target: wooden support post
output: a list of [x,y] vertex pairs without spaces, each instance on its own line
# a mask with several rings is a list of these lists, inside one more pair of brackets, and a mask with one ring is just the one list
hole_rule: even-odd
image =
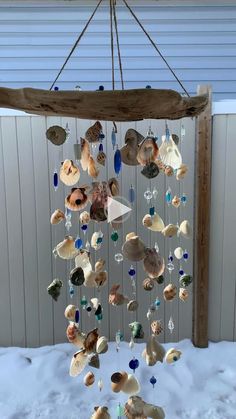
[[194,254],[193,275],[194,279],[193,290],[193,345],[203,348],[208,346],[208,299],[209,277],[209,261],[210,217],[211,178],[211,137],[212,133],[211,90],[211,86],[198,86],[198,94],[204,94],[208,93],[209,97],[209,103],[203,112],[197,117],[196,126],[195,161],[195,191],[194,236]]

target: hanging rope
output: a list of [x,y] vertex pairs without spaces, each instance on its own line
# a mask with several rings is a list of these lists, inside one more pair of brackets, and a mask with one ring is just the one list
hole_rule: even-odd
[[115,90],[115,77],[114,60],[114,46],[113,29],[113,10],[114,6],[113,4],[113,0],[110,0],[110,36],[111,42],[110,40],[111,46],[111,55],[112,73],[112,89]]
[[116,3],[114,3],[113,8],[113,16],[115,25],[116,39],[117,44],[118,58],[119,62],[120,76],[121,80],[122,90],[124,90],[124,85],[123,72],[121,56],[120,49],[119,37],[118,26],[116,12]]
[[73,53],[78,45],[83,36],[87,29],[96,12],[103,0],[100,0],[97,5],[95,9],[90,17],[81,33],[75,43],[65,61],[63,65],[57,75],[50,88],[51,91],[56,82],[60,76],[70,58]]
[[128,4],[126,0],[123,0],[124,3],[129,10],[132,15],[145,34],[155,49],[158,53],[169,69],[179,84],[187,95],[189,97],[190,97],[189,93],[187,91],[180,80],[179,79],[168,63],[164,56],[163,56],[161,52],[146,30],[136,15]]

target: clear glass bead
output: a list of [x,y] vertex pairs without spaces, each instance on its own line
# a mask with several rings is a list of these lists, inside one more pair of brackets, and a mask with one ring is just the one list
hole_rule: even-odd
[[167,268],[170,274],[174,269],[174,264],[171,262],[169,262],[166,267],[167,267]]
[[174,324],[172,316],[171,316],[168,323],[168,328],[171,334],[173,333],[174,329]]
[[98,385],[99,391],[102,391],[104,385],[102,379],[99,379],[98,381]]
[[152,193],[150,189],[148,188],[144,193],[144,197],[147,201],[148,205],[149,203],[152,198]]
[[153,199],[156,200],[158,196],[158,191],[156,187],[155,186],[152,192]]
[[182,122],[181,127],[181,140],[183,140],[186,134],[186,132],[184,124]]
[[157,242],[156,241],[154,247],[157,253],[159,252],[159,247]]
[[115,254],[114,258],[117,263],[119,263],[123,261],[123,255],[120,253],[116,253],[118,254]]

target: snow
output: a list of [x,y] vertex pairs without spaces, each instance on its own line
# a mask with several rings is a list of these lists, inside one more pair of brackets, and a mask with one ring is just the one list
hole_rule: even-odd
[[[122,342],[120,352],[117,356],[114,343],[110,343],[109,350],[106,354],[100,356],[101,364],[100,370],[93,369],[88,367],[82,375],[72,379],[68,373],[71,357],[75,348],[70,344],[61,344],[33,349],[15,348],[0,348],[0,419],[33,419],[37,418],[58,419],[90,419],[94,405],[108,405],[112,419],[116,417],[116,407],[119,402],[124,403],[128,397],[124,394],[112,392],[110,388],[110,377],[113,372],[126,369],[130,373],[128,363],[134,355],[141,361],[136,374],[141,383],[142,389],[140,395],[145,401],[162,406],[166,413],[166,419],[236,419],[236,343],[225,342],[211,343],[207,349],[194,348],[190,340],[184,340],[177,344],[165,344],[166,350],[174,346],[183,352],[181,359],[173,364],[157,364],[153,367],[146,366],[140,355],[144,344],[136,344],[132,352],[127,343]],[[86,388],[83,383],[83,377],[90,369],[96,374],[96,382],[92,387]],[[104,387],[100,393],[96,383],[100,377],[104,381]],[[149,381],[153,374],[157,379],[157,384],[153,390]]]

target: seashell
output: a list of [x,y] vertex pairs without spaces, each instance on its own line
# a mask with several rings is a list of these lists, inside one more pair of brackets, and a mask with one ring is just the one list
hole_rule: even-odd
[[75,241],[73,237],[71,236],[66,236],[64,240],[58,244],[57,245],[53,251],[54,255],[56,252],[60,258],[68,260],[71,259],[75,258],[78,254],[78,249],[75,248]]
[[135,396],[131,396],[133,397],[130,397],[125,405],[124,413],[128,419],[147,419],[147,417],[149,417],[155,419],[163,419],[165,418],[165,414],[162,408],[161,407],[150,404],[147,403],[142,400],[141,397]]
[[98,298],[95,297],[90,300],[92,304],[94,309],[97,310],[99,303],[99,302]]
[[94,368],[99,369],[100,367],[100,363],[98,354],[94,354],[90,359],[88,363],[88,365]]
[[63,282],[59,279],[55,278],[47,288],[47,291],[50,296],[56,301],[57,301],[59,296],[60,296],[60,292],[62,285],[63,287]]
[[72,160],[70,160],[66,159],[62,164],[60,170],[60,179],[64,184],[68,186],[72,186],[76,184],[79,181],[80,177],[80,172],[78,167],[74,164]]
[[67,134],[65,129],[59,126],[55,125],[47,129],[46,134],[47,139],[53,143],[55,145],[59,146],[63,144],[66,140],[67,138]]
[[85,281],[84,272],[82,268],[80,267],[75,267],[70,273],[70,280],[72,284],[72,285],[77,286],[81,286],[84,282]]
[[186,287],[190,285],[191,284],[193,280],[192,276],[185,274],[181,275],[181,276],[179,280],[180,284],[182,287]]
[[90,216],[89,212],[85,211],[83,211],[80,215],[79,217],[81,224],[88,224],[90,221]]
[[95,377],[93,373],[92,372],[88,372],[85,376],[83,380],[83,381],[85,385],[86,386],[88,387],[94,384],[95,380]]
[[174,172],[173,168],[170,166],[165,166],[164,172],[166,176],[170,177],[173,176]]
[[163,330],[163,328],[160,321],[156,320],[152,322],[151,325],[151,329],[154,335],[158,336]]
[[134,144],[138,146],[144,139],[144,136],[134,129],[132,128],[131,128],[126,131],[125,140],[125,144],[130,144],[134,145]]
[[142,339],[144,336],[144,332],[142,326],[140,322],[135,321],[131,323],[130,322],[129,326],[131,330],[133,338],[140,339]]
[[157,341],[155,336],[152,335],[150,338],[150,348],[155,357],[157,363],[158,362],[163,362],[165,354],[165,348]]
[[192,233],[192,230],[190,224],[188,220],[185,220],[181,222],[179,229],[182,236],[186,238],[190,238]]
[[84,342],[84,349],[85,349],[87,353],[95,352],[96,344],[98,340],[98,329],[96,328],[92,330],[87,334],[87,335]]
[[179,168],[177,170],[176,175],[176,179],[178,180],[182,180],[186,175],[188,171],[188,166],[184,164],[181,164]]
[[64,218],[65,220],[65,216],[63,212],[63,211],[59,210],[61,209],[56,209],[51,216],[50,221],[52,225],[59,224]]
[[180,205],[181,201],[179,197],[175,195],[172,200],[172,205],[176,208],[178,208]]
[[101,232],[101,231],[97,232],[94,232],[91,238],[91,248],[92,246],[95,250],[99,250],[101,247],[103,235]]
[[96,280],[95,282],[96,276],[97,275],[94,271],[87,269],[85,271],[84,269],[84,274],[85,278],[84,285],[85,287],[92,288],[96,287]]
[[108,181],[108,185],[112,196],[116,196],[119,195],[120,190],[119,185],[119,183],[117,179],[115,178],[110,178]]
[[97,166],[96,165],[95,161],[91,155],[90,155],[88,163],[88,175],[94,178],[97,178],[99,174],[99,170]]
[[128,311],[132,311],[132,312],[136,311],[139,305],[137,301],[135,300],[130,300],[127,305],[127,309]]
[[121,391],[124,385],[128,378],[128,374],[124,371],[120,371],[122,372],[116,372],[112,374],[111,379],[111,383],[112,381],[111,387],[113,392],[117,393]]
[[168,224],[161,232],[165,237],[169,237],[170,238],[176,235],[178,231],[178,229],[177,225],[172,224]]
[[107,352],[108,348],[108,341],[106,337],[105,336],[101,336],[97,341],[96,346],[96,352],[99,354]]
[[102,151],[101,150],[98,154],[96,159],[99,164],[103,166],[105,166],[106,156],[106,154]]
[[182,162],[182,157],[179,151],[177,146],[171,136],[167,141],[166,136],[162,136],[162,143],[159,149],[159,154],[162,161],[166,166],[170,166],[175,170],[179,168],[181,166]]
[[165,414],[163,409],[161,407],[146,403],[145,403],[143,411],[145,416],[149,417],[153,419],[163,419],[165,418]]
[[90,147],[89,143],[85,139],[81,138],[81,160],[80,160],[82,168],[85,172],[88,168],[88,166],[90,154]]
[[123,294],[118,293],[118,288],[119,290],[120,286],[119,284],[114,284],[110,290],[109,295],[109,303],[113,305],[121,305],[129,300],[128,299],[128,298],[123,296]]
[[146,251],[146,255],[143,261],[143,267],[145,271],[152,279],[157,277],[163,274],[165,267],[165,262],[163,257],[157,252],[155,248],[151,249],[152,248],[147,248]]
[[95,143],[99,141],[100,134],[102,131],[102,126],[100,122],[98,121],[97,121],[86,131],[85,136],[86,140],[90,143]]
[[103,271],[105,267],[105,263],[106,263],[104,259],[100,258],[95,264],[95,272],[99,272]]
[[180,288],[179,291],[179,296],[180,300],[184,302],[188,299],[189,295],[188,290],[184,288]]
[[143,226],[147,227],[147,228],[152,226],[152,217],[148,214],[146,214],[143,218],[142,222]]
[[87,364],[88,360],[88,355],[87,355],[85,350],[83,349],[74,354],[72,358],[70,366],[70,370],[69,372],[71,377],[75,377],[79,375],[84,369]]
[[127,234],[126,237],[126,241],[130,240],[131,238],[136,237],[136,233],[135,232],[131,232]]
[[141,171],[141,174],[145,176],[146,178],[151,179],[155,178],[159,173],[159,169],[156,163],[154,162],[150,162],[145,165]]
[[152,216],[151,216],[148,214],[145,215],[142,221],[143,225],[148,228],[152,231],[158,231],[158,232],[162,231],[165,227],[164,223],[161,217],[156,213]]
[[153,279],[149,278],[145,278],[147,279],[144,279],[143,283],[142,283],[144,290],[149,291],[151,291],[154,287],[155,283],[154,283]]
[[111,417],[109,413],[108,408],[103,406],[101,407],[97,407],[97,405],[94,409],[95,411],[91,417],[91,419],[111,419]]
[[65,199],[65,206],[72,211],[78,211],[82,210],[86,206],[88,202],[88,198],[86,192],[86,187],[82,187],[78,188],[73,188],[72,187],[71,192]]
[[111,221],[111,225],[114,230],[117,230],[122,228],[123,224],[123,217],[121,216]]
[[101,272],[95,273],[95,279],[94,279],[97,286],[97,287],[101,287],[101,286],[105,285],[106,281],[107,283],[108,276],[107,271],[103,271]]
[[164,299],[167,301],[172,301],[175,297],[177,293],[177,289],[175,285],[171,283],[169,284],[164,288],[163,293]]
[[128,378],[127,379],[122,387],[121,391],[129,395],[134,395],[140,392],[141,389],[140,386],[138,379],[132,374],[128,374]]
[[133,236],[127,240],[123,245],[122,248],[122,252],[124,256],[128,259],[132,261],[138,261],[144,259],[145,255],[145,246],[144,244],[139,237],[140,236]]
[[183,256],[184,252],[182,248],[181,247],[177,247],[174,251],[175,258],[176,257],[179,261]]
[[182,351],[177,350],[174,348],[170,348],[167,352],[165,357],[165,361],[168,363],[172,363],[175,362],[180,359],[182,353],[180,352]]
[[76,267],[81,267],[84,271],[84,272],[93,270],[92,269],[92,265],[91,265],[89,253],[85,250],[84,249],[80,249],[78,254],[75,258],[75,263]]
[[172,134],[172,138],[175,144],[178,146],[179,142],[179,136],[175,134]]
[[65,310],[64,314],[67,320],[72,321],[76,320],[75,319],[76,306],[71,304],[67,306]]
[[[147,164],[156,160],[159,153],[159,150],[157,144],[153,138],[147,137],[142,142],[139,146],[137,156],[137,160],[143,167]],[[158,172],[159,174],[159,169]]]
[[130,129],[126,131],[125,140],[125,146],[121,148],[120,153],[121,151],[121,158],[123,163],[127,165],[134,166],[139,165],[139,162],[138,162],[136,157],[138,152],[138,147],[140,143],[144,140],[144,137],[134,129]]
[[76,323],[70,323],[67,328],[66,334],[69,342],[72,343],[77,346],[82,347],[83,347],[85,339],[85,335],[79,331],[78,327],[74,324]]

